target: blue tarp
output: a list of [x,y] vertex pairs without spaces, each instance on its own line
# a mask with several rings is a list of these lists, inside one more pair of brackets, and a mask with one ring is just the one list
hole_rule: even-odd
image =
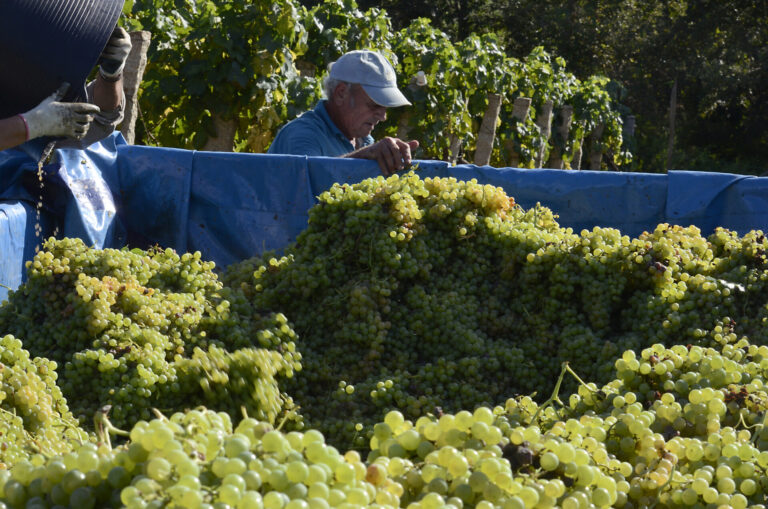
[[[380,174],[374,161],[336,158],[203,152],[129,145],[117,134],[84,150],[57,150],[51,163],[44,166],[41,194],[37,163],[19,149],[0,152],[0,284],[14,289],[22,280],[21,267],[33,254],[39,240],[53,234],[80,238],[98,248],[159,245],[183,251],[198,251],[221,267],[266,250],[279,250],[291,242],[306,225],[308,211],[316,202],[316,197],[336,182],[354,183]],[[698,226],[706,236],[718,225],[740,232],[765,228],[768,223],[768,178],[718,173],[677,171],[661,174],[495,168],[470,165],[450,166],[445,162],[417,161],[421,177],[452,177],[500,186],[525,209],[540,202],[558,214],[560,224],[578,230],[600,226],[616,228],[633,237],[663,222]],[[0,285],[0,301],[5,297],[6,289]],[[43,233],[35,235],[36,223]]]

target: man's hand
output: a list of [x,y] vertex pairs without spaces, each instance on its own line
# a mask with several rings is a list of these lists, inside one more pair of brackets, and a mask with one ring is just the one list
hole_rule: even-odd
[[100,57],[100,64],[99,71],[101,76],[108,81],[117,81],[121,76],[127,59],[131,51],[132,45],[128,32],[124,29],[120,27],[116,27]]
[[33,109],[20,115],[26,124],[28,140],[43,136],[64,136],[82,140],[87,132],[94,115],[100,111],[98,106],[87,103],[64,103],[59,101],[63,96],[69,85],[65,84],[53,94],[45,99]]
[[386,137],[381,140],[373,144],[355,151],[345,156],[347,157],[376,160],[380,167],[381,171],[384,176],[389,176],[396,172],[404,169],[410,166],[412,160],[411,151],[419,146],[419,142],[415,140],[405,141],[396,138]]

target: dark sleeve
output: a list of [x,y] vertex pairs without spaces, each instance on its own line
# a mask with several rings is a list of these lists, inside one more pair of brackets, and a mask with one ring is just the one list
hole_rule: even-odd
[[[84,149],[92,144],[105,138],[113,133],[124,118],[124,113],[126,102],[124,89],[120,105],[115,110],[107,111],[102,111],[94,115],[94,119],[91,123],[85,137],[80,140],[70,139],[65,139],[58,142],[56,148],[73,148]],[[86,99],[78,98],[79,101],[93,103],[93,93],[95,85],[95,81],[91,81],[86,88]]]

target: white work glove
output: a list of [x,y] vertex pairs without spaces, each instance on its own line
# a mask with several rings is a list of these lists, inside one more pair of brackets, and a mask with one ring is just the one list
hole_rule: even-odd
[[132,45],[128,32],[124,29],[116,26],[105,48],[100,56],[99,74],[107,81],[117,81],[122,74],[127,59],[131,51]]
[[31,110],[20,115],[26,124],[28,140],[44,136],[64,136],[81,140],[87,132],[94,114],[100,112],[100,107],[87,103],[71,103],[59,102],[68,88],[69,84],[64,84],[53,94],[45,99],[37,106]]

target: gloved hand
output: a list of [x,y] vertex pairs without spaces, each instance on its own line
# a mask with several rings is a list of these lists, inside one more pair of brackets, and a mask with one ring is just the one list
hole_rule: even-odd
[[127,59],[131,50],[132,46],[129,34],[126,30],[120,27],[116,27],[113,32],[105,48],[100,56],[100,62],[99,71],[101,76],[108,81],[117,81],[120,77],[122,73]]
[[64,136],[79,139],[83,138],[87,132],[94,114],[100,112],[100,107],[89,103],[67,103],[59,102],[70,85],[65,83],[53,94],[45,99],[37,106],[31,110],[20,115],[26,124],[27,130],[27,140],[43,136]]

